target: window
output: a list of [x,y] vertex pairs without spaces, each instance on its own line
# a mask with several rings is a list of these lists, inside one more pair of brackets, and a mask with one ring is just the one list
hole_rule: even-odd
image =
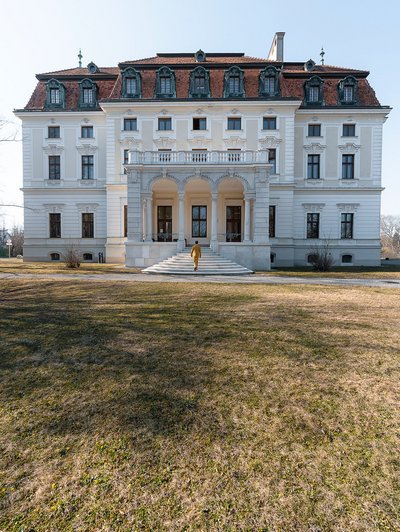
[[159,149],[159,161],[162,162],[170,162],[171,160],[171,149]]
[[354,179],[354,155],[352,154],[346,154],[342,155],[342,179]]
[[198,237],[203,238],[207,237],[207,206],[192,206],[192,237]]
[[93,256],[92,253],[83,253],[83,260],[86,261],[91,261],[93,260]]
[[170,118],[158,118],[158,130],[163,131],[172,130],[172,119]]
[[276,130],[277,128],[277,121],[276,117],[263,117],[263,129],[266,130]]
[[268,161],[271,165],[272,163],[271,174],[273,175],[277,173],[276,162],[276,150],[275,148],[273,149],[269,149],[268,152]]
[[137,119],[135,118],[125,118],[124,121],[124,131],[136,131],[137,129]]
[[60,138],[60,127],[58,126],[49,126],[48,129],[48,138]]
[[267,67],[260,73],[259,82],[259,96],[269,98],[279,96],[279,74],[278,70],[274,67]]
[[[129,160],[129,149],[124,149],[123,154],[123,163],[124,165],[128,164]],[[123,171],[125,175],[126,173],[127,175],[127,171],[125,167]]]
[[346,137],[354,137],[355,135],[355,124],[343,124],[343,136]]
[[307,166],[308,166],[307,171],[307,178],[310,179],[319,179],[320,177],[320,155],[318,154],[310,154],[308,155]]
[[241,158],[241,150],[235,149],[228,149],[228,162],[240,162]]
[[61,238],[61,214],[59,213],[50,213],[49,216],[49,237],[52,238]]
[[353,105],[357,103],[358,95],[358,83],[356,79],[352,76],[348,76],[343,80],[340,81],[338,85],[338,90],[339,102],[343,105]]
[[50,255],[50,259],[53,261],[59,261],[60,259],[60,254],[58,253],[51,253]]
[[175,76],[173,72],[167,67],[162,67],[157,71],[156,88],[156,97],[161,98],[176,97],[175,82]]
[[82,179],[85,179],[89,180],[94,179],[94,156],[92,155],[86,155],[82,156]]
[[344,256],[343,254],[341,260],[342,264],[348,264],[353,262],[353,256],[349,254],[345,254]]
[[49,179],[52,180],[60,180],[61,177],[60,172],[60,158],[59,154],[54,156],[49,156]]
[[276,254],[274,253],[270,253],[270,260],[271,264],[274,264],[276,259]]
[[232,118],[228,118],[227,125],[227,129],[230,130],[241,130],[241,118],[233,117]]
[[228,98],[231,97],[245,97],[244,88],[244,72],[239,68],[234,66],[229,69],[225,74],[224,79],[224,97]]
[[51,88],[50,91],[50,103],[53,104],[60,104],[60,90],[57,88]]
[[319,222],[320,214],[318,213],[307,213],[307,239],[318,239],[319,237]]
[[52,79],[47,82],[46,87],[46,107],[63,109],[65,101],[65,88],[63,84],[54,79]]
[[83,88],[83,103],[89,105],[93,103],[93,90],[90,88]]
[[310,80],[306,81],[304,86],[305,90],[305,100],[307,104],[317,105],[321,105],[323,102],[323,80],[317,76],[313,76]]
[[79,83],[79,91],[80,89],[79,98],[79,107],[84,108],[93,108],[97,106],[97,88],[96,84],[91,81],[92,80],[86,78]]
[[81,138],[92,138],[94,137],[93,130],[93,126],[82,126],[81,129]]
[[189,91],[189,97],[196,98],[204,98],[210,96],[210,89],[209,74],[207,70],[203,67],[199,66],[194,69],[190,74]]
[[319,124],[309,124],[308,127],[308,136],[311,137],[320,137],[321,135],[321,125]]
[[307,263],[311,264],[315,264],[314,263],[317,259],[317,255],[314,253],[307,255]]
[[92,213],[82,213],[82,238],[94,238],[94,214]]
[[124,205],[123,210],[123,236],[126,238],[128,234],[128,206],[126,205]]
[[207,122],[206,118],[193,118],[193,130],[206,130],[207,128]]
[[121,96],[124,98],[137,98],[141,96],[141,77],[139,73],[132,67],[127,67],[122,73],[122,83]]
[[341,216],[341,239],[352,239],[353,237],[353,228],[354,214],[352,213],[342,213]]
[[276,223],[276,206],[269,206],[269,235],[270,239],[275,237]]

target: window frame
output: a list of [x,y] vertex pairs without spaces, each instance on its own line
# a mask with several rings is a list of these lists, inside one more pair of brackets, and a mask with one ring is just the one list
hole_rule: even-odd
[[345,180],[351,180],[355,178],[355,155],[353,154],[342,154],[342,179]]
[[[192,238],[207,238],[207,227],[208,223],[207,212],[207,205],[192,205],[191,212],[191,234]],[[200,223],[206,221],[205,226],[205,234],[202,234],[201,229],[200,231],[201,227]],[[198,218],[194,218],[193,211],[196,207],[199,211]],[[205,209],[205,218],[201,218],[201,209]],[[198,222],[198,231],[194,231],[194,222]]]
[[321,162],[321,158],[320,154],[307,154],[307,179],[314,180],[320,179],[321,174],[320,170]]
[[275,148],[269,148],[268,151],[268,163],[272,164],[271,175],[276,175],[277,173],[277,149]]
[[269,205],[269,238],[276,238],[276,205]]
[[[274,66],[269,66],[260,72],[259,79],[259,97],[269,98],[280,97],[279,76],[279,72]],[[267,89],[266,85],[266,80],[269,80],[268,87]],[[271,83],[274,85],[271,87]]]
[[[172,117],[158,117],[158,131],[172,131]],[[161,124],[165,124],[165,125],[169,124],[170,127],[169,128],[165,127],[161,127]]]
[[[198,66],[190,72],[189,87],[189,98],[208,98],[211,96],[210,89],[210,79],[209,72],[202,66]],[[200,91],[196,85],[196,79],[204,79],[204,89]]]
[[[304,93],[305,99],[304,97],[305,102],[304,103],[308,105],[322,105],[324,100],[323,88],[324,82],[321,78],[317,76],[312,76],[309,80],[305,81],[304,86]],[[310,98],[316,88],[318,91],[318,98]]]
[[61,213],[49,213],[49,238],[61,238]]
[[[347,106],[356,105],[358,102],[358,83],[357,79],[353,76],[348,76],[340,81],[337,87],[339,104]],[[346,89],[352,87],[352,98],[347,98]]]
[[341,215],[341,222],[340,239],[354,239],[354,213],[342,212]]
[[[315,124],[311,123],[313,124],[308,124],[308,128],[307,135],[309,137],[320,137],[322,136],[321,131],[321,124]],[[312,131],[316,128],[317,133],[319,134],[317,134],[314,132]]]
[[[236,66],[232,66],[225,72],[224,77],[224,98],[241,98],[245,97],[244,74],[243,70]],[[238,90],[231,90],[231,81],[230,83],[231,78],[238,78]]]
[[[346,124],[342,124],[342,137],[355,137],[356,135],[356,124],[352,123],[348,123]],[[352,134],[346,132],[350,129],[351,132],[352,130]]]
[[[96,108],[98,104],[97,99],[97,85],[93,81],[88,78],[86,78],[79,82],[79,100],[78,107],[87,109]],[[86,98],[86,94],[90,94],[88,93],[92,94],[88,101]]]
[[[82,234],[82,238],[94,238],[94,213],[90,213],[85,212],[81,213]],[[90,217],[89,219],[85,220],[86,217]]]
[[[137,117],[124,117],[123,120],[123,131],[138,131]],[[135,127],[130,127],[134,124]],[[130,125],[128,128],[127,125],[130,124]]]
[[[46,103],[44,107],[54,109],[64,109],[65,105],[65,86],[57,80],[53,78],[46,83]],[[57,101],[53,101],[52,95],[56,89],[58,96],[56,100]]]
[[94,155],[90,154],[88,155],[82,155],[81,158],[81,179],[84,180],[93,180],[95,179],[94,174]]
[[[207,129],[207,118],[205,117],[193,117],[192,122],[192,130],[195,131],[206,131]],[[199,121],[198,122],[199,127],[195,127],[195,121]],[[203,122],[205,127],[200,127],[201,124],[203,124]]]
[[[92,125],[84,125],[82,126],[81,127],[81,138],[85,138],[86,139],[90,138],[94,138],[94,129]],[[91,132],[91,134],[89,135],[85,134],[89,132]]]
[[[142,82],[140,73],[132,67],[127,67],[122,73],[122,77],[121,98],[140,98],[142,94]],[[128,91],[128,80],[132,80],[135,79],[136,85],[136,92],[132,92]]]
[[[156,83],[155,98],[176,98],[176,90],[175,75],[174,71],[167,67],[163,65],[156,73]],[[170,86],[168,91],[162,89],[162,78],[169,78]]]
[[308,211],[306,219],[307,226],[306,229],[306,238],[309,239],[319,239],[320,227],[320,213],[313,212],[309,213]]
[[[56,126],[50,125],[52,126],[48,126],[48,129],[47,138],[55,139],[59,139],[61,138],[60,133],[60,126]],[[53,132],[57,132],[56,136],[55,134],[50,134],[51,129]]]
[[[242,131],[242,118],[240,117],[227,117],[227,131]],[[239,127],[230,127],[230,124],[239,124]]]
[[48,179],[52,181],[56,181],[61,180],[61,156],[59,155],[49,155],[48,158]]
[[[266,131],[267,130],[277,130],[277,117],[275,116],[263,116],[263,125],[262,129]],[[274,127],[270,127],[271,123]]]

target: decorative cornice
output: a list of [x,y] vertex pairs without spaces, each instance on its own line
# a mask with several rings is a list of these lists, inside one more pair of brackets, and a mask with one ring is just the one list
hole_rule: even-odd
[[44,207],[46,212],[48,212],[57,213],[62,211],[66,204],[64,203],[59,203],[55,204],[43,204],[43,208]]
[[353,154],[357,153],[361,146],[356,144],[352,142],[348,142],[348,143],[341,145],[339,145],[339,149],[342,153]]
[[76,147],[78,151],[81,155],[91,155],[95,154],[98,148],[98,147],[88,143],[86,144],[77,145]]
[[303,203],[302,205],[305,210],[309,212],[319,212],[325,207],[325,203]]
[[138,138],[130,137],[124,137],[119,140],[121,146],[128,149],[136,149],[140,150],[140,149],[142,145],[142,141],[137,139]]
[[188,144],[189,144],[198,148],[202,148],[205,144],[209,145],[212,141],[208,138],[203,135],[199,135],[192,139],[188,139]]
[[325,150],[326,146],[319,143],[312,143],[308,145],[304,145],[304,148],[307,153],[314,154],[321,154]]
[[99,204],[97,203],[77,203],[76,206],[78,211],[81,212],[87,212],[85,213],[93,212],[98,208]]
[[43,147],[44,152],[48,155],[61,155],[64,149],[64,147],[58,144],[52,144],[54,143],[50,144],[47,144],[49,145]]
[[273,148],[277,148],[282,141],[283,140],[275,136],[266,136],[263,138],[259,139],[259,143],[264,149]]
[[239,136],[230,136],[232,137],[227,137],[223,139],[223,140],[225,144],[228,148],[236,149],[240,149],[246,146],[246,139],[243,139]]
[[358,203],[336,203],[338,210],[343,211],[353,211],[357,210],[360,204]]
[[153,139],[154,144],[159,148],[163,148],[167,149],[172,148],[175,144],[175,139],[167,137],[161,137],[158,139]]

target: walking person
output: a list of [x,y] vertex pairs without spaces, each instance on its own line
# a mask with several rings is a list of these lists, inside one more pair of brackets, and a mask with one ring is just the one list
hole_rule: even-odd
[[197,271],[198,269],[198,262],[200,257],[201,259],[201,248],[197,240],[196,240],[191,250],[191,257],[193,258],[194,264],[194,271]]

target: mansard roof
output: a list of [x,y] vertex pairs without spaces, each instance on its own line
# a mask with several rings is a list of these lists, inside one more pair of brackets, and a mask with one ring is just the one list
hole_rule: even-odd
[[46,96],[46,84],[51,78],[61,81],[65,88],[65,110],[75,111],[79,110],[79,82],[86,78],[93,80],[98,85],[98,102],[128,101],[122,97],[122,71],[131,65],[141,75],[141,94],[139,100],[155,100],[155,93],[157,70],[163,66],[169,67],[174,73],[176,81],[176,100],[189,100],[190,72],[198,66],[204,67],[209,73],[211,100],[222,100],[224,96],[224,75],[231,66],[238,66],[244,73],[245,97],[237,98],[241,100],[266,100],[259,96],[259,74],[268,66],[274,66],[279,73],[280,100],[304,100],[304,82],[314,76],[319,76],[324,82],[324,107],[340,105],[337,88],[340,81],[349,76],[355,76],[358,84],[358,98],[357,107],[379,107],[380,104],[367,80],[368,71],[329,65],[315,65],[312,70],[305,70],[305,62],[282,62],[247,56],[243,53],[205,53],[205,61],[197,62],[194,53],[160,53],[153,57],[122,62],[116,67],[96,67],[96,72],[89,72],[87,66],[37,74],[38,83],[27,105],[24,110],[45,110]]

